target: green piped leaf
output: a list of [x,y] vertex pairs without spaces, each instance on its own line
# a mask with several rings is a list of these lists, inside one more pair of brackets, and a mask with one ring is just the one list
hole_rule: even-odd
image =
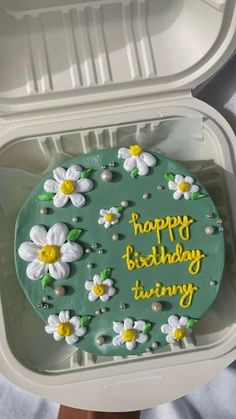
[[169,181],[175,181],[175,175],[169,172],[168,172],[164,174],[165,179]]
[[41,283],[43,291],[49,284],[50,286],[51,282],[55,279],[48,273],[46,273],[41,279]]
[[81,174],[81,179],[89,178],[91,177],[92,169],[86,169],[82,171]]
[[192,192],[191,195],[191,200],[195,200],[203,198],[207,196],[208,195],[202,194],[199,192]]
[[122,213],[124,208],[120,206],[118,207],[116,207],[116,209],[118,213]]
[[136,178],[138,177],[139,173],[139,172],[138,168],[136,168],[132,170],[131,173],[131,177],[135,179]]
[[80,322],[82,327],[84,327],[88,326],[88,325],[90,322],[92,318],[93,317],[89,315],[85,315],[81,317]]
[[112,269],[110,268],[106,268],[104,269],[100,272],[100,276],[102,279],[103,280],[104,280],[110,277]]
[[195,325],[198,321],[199,320],[195,319],[190,318],[187,323],[187,327],[190,328],[194,327]]
[[40,195],[36,198],[38,202],[39,201],[52,201],[55,195],[55,193],[51,192],[46,192],[48,193],[44,193]]
[[152,328],[152,324],[147,322],[144,327],[142,331],[142,333],[147,334],[151,332]]
[[80,236],[82,232],[82,229],[76,228],[78,229],[71,229],[68,234],[67,236],[67,240],[73,242],[75,242]]

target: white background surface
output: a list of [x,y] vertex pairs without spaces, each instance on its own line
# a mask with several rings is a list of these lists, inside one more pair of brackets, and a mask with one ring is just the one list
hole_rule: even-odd
[[[236,362],[222,372],[209,383],[186,396],[172,402],[142,412],[141,419],[232,419],[236,418]],[[56,403],[44,400],[38,397],[25,392],[7,381],[4,377],[0,375],[0,419],[57,419],[59,407]],[[236,133],[236,53],[223,69],[207,83],[197,88],[195,94],[201,99],[217,109],[228,121]]]

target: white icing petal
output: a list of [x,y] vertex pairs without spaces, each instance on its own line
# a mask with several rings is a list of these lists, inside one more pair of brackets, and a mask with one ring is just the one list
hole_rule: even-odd
[[130,341],[132,342],[126,342],[126,347],[128,350],[132,350],[135,349],[136,345],[136,342],[134,341]]
[[179,320],[179,326],[183,327],[187,325],[188,321],[188,317],[184,316],[181,316]]
[[69,336],[67,336],[66,335],[65,340],[68,345],[72,345],[78,341],[78,337],[74,334],[73,334]]
[[115,346],[119,346],[123,344],[124,343],[124,339],[120,336],[115,336],[112,341],[113,345]]
[[105,215],[109,212],[108,211],[107,209],[101,209],[100,211],[100,215],[104,216]]
[[51,334],[57,331],[57,327],[48,325],[46,325],[45,328],[46,333]]
[[117,215],[118,215],[118,212],[116,208],[115,207],[111,207],[109,210],[109,214],[110,213]]
[[72,193],[74,194],[70,194],[69,196],[73,205],[78,208],[80,208],[84,206],[86,201],[84,196],[82,194],[78,193]]
[[44,185],[44,189],[46,192],[50,192],[57,193],[59,190],[59,186],[57,182],[56,181],[52,179],[49,179],[45,181]]
[[62,323],[66,323],[68,322],[70,318],[70,314],[68,310],[64,311],[61,311],[59,314],[59,321]]
[[182,183],[184,181],[184,177],[181,175],[177,174],[175,177],[175,182],[178,184]]
[[107,294],[102,294],[104,295],[100,296],[101,301],[103,302],[107,302],[109,299],[109,295]]
[[171,190],[177,190],[178,188],[178,187],[177,183],[170,180],[169,182],[168,180],[168,188]]
[[171,335],[167,335],[166,337],[166,341],[171,344],[176,344],[177,342]]
[[32,280],[37,280],[41,278],[44,274],[48,272],[48,269],[47,264],[44,263],[36,259],[37,260],[32,261],[27,267],[26,271],[26,275]]
[[84,327],[79,327],[81,328],[76,328],[74,332],[75,335],[79,337],[80,337],[84,336],[86,332],[86,328]]
[[195,185],[192,185],[190,189],[190,192],[198,192],[199,190],[199,186]]
[[133,328],[133,320],[129,318],[126,318],[124,321],[124,330],[131,329]]
[[118,158],[126,159],[130,157],[130,152],[128,148],[123,147],[119,149],[118,152]]
[[82,169],[79,165],[73,165],[67,169],[66,174],[66,179],[74,181],[78,181],[78,180],[80,177]]
[[116,291],[117,290],[113,287],[109,287],[108,290],[108,294],[110,298],[112,296],[115,295]]
[[52,277],[57,280],[58,279],[64,279],[68,277],[70,272],[70,268],[68,264],[64,262],[58,261],[52,264],[49,264],[49,272]]
[[59,316],[57,315],[50,315],[48,318],[48,323],[51,327],[52,326],[56,327],[60,322],[59,320]]
[[136,157],[136,161],[137,167],[139,172],[137,173],[141,176],[145,176],[149,172],[149,168],[147,164],[138,156]]
[[175,315],[171,315],[170,317],[169,315],[168,321],[169,325],[173,327],[174,328],[178,328],[179,326],[179,321],[177,316]]
[[195,182],[194,181],[193,177],[189,176],[186,176],[184,180],[186,182],[191,184]]
[[176,190],[173,195],[173,198],[176,200],[180,199],[182,196],[182,192],[178,190]]
[[109,228],[111,226],[111,222],[107,221],[106,221],[104,225],[105,228]]
[[54,206],[58,208],[64,207],[67,203],[69,199],[69,195],[67,195],[63,194],[59,192],[54,196],[53,200]]
[[18,250],[18,255],[19,253],[20,258],[26,261],[30,262],[38,258],[38,253],[40,249],[36,244],[29,241],[21,244]]
[[54,332],[53,336],[54,338],[54,340],[59,341],[63,339],[63,336],[61,336],[57,333],[59,332]]
[[142,158],[146,164],[150,167],[151,167],[155,166],[156,162],[156,158],[152,155],[151,154],[146,152],[142,152],[140,156],[141,160]]
[[77,243],[72,242],[68,242],[63,244],[60,250],[61,254],[61,261],[64,262],[72,262],[77,260],[80,259],[83,254],[83,250],[81,246]]
[[93,288],[94,284],[93,281],[86,281],[85,284],[85,289],[89,291]]
[[167,324],[163,324],[161,327],[161,329],[162,333],[167,334],[172,333],[173,327],[171,327],[171,326]]
[[53,170],[54,179],[59,183],[63,182],[66,178],[66,170],[63,168],[61,167],[59,167]]
[[68,232],[68,228],[65,224],[61,223],[56,223],[49,229],[47,234],[46,239],[47,244],[52,245],[56,245],[60,247],[63,245],[66,240]]
[[94,284],[101,284],[102,282],[102,281],[101,277],[97,274],[96,273],[93,277],[93,280]]
[[138,337],[136,338],[136,342],[141,343],[145,343],[148,339],[148,335],[143,333],[139,333]]
[[102,217],[98,219],[98,224],[103,225],[101,224],[105,224],[105,222],[106,222],[104,217]]
[[134,156],[131,156],[124,161],[124,165],[123,166],[126,171],[131,172],[135,167],[136,169],[136,158],[135,160]]
[[135,329],[139,331],[142,331],[146,323],[144,321],[140,320],[139,321],[135,321],[134,324],[133,328],[134,326],[134,330]]
[[98,298],[98,296],[92,291],[91,291],[88,296],[89,301],[93,302],[97,300]]
[[189,190],[188,192],[184,192],[184,198],[187,200],[189,200],[191,197]]
[[111,221],[111,225],[114,225],[118,223],[118,219],[117,219],[113,221]]
[[92,190],[93,188],[93,184],[92,180],[88,179],[81,179],[77,184],[77,186],[76,191],[79,192],[88,192]]
[[113,284],[113,280],[108,278],[104,280],[103,283],[104,284],[108,286],[109,287],[111,287]]
[[80,317],[78,316],[73,316],[69,321],[70,325],[71,323],[75,329],[80,327]]
[[113,321],[113,330],[117,333],[122,333],[124,330],[124,326],[122,322],[119,322]]
[[47,232],[44,226],[40,225],[34,225],[31,229],[29,235],[32,241],[39,246],[43,246],[46,244],[46,240]]

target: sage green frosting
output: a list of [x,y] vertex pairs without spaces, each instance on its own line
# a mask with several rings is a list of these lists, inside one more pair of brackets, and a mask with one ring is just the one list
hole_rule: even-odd
[[[57,314],[62,310],[69,310],[71,315],[92,316],[91,320],[87,327],[87,332],[76,345],[86,351],[100,355],[112,356],[117,355],[121,356],[142,353],[156,341],[160,347],[167,344],[166,335],[161,332],[161,325],[167,323],[170,315],[185,316],[198,321],[210,307],[218,292],[223,273],[224,263],[224,241],[223,232],[218,230],[217,221],[219,214],[208,192],[194,176],[195,184],[199,186],[199,191],[204,197],[195,200],[173,199],[173,191],[168,188],[168,181],[165,177],[165,173],[179,174],[186,176],[191,176],[190,172],[182,165],[166,157],[151,152],[157,159],[155,167],[151,168],[146,176],[139,176],[134,179],[123,167],[124,160],[118,158],[118,148],[98,151],[75,158],[62,165],[65,169],[74,164],[79,164],[84,169],[93,169],[89,175],[95,186],[90,192],[85,192],[86,204],[81,208],[77,208],[69,201],[64,208],[56,208],[51,201],[38,201],[37,197],[45,192],[43,186],[46,179],[53,179],[53,173],[48,173],[31,193],[19,215],[16,224],[15,247],[15,259],[18,278],[29,301],[46,324],[50,314]],[[77,228],[83,230],[76,240],[83,248],[84,254],[80,260],[70,263],[70,276],[63,280],[53,280],[43,291],[41,281],[27,279],[26,270],[28,263],[19,257],[18,250],[21,243],[30,240],[29,233],[32,226],[40,224],[49,229],[54,223],[65,223],[70,230]],[[185,249],[200,249],[206,256],[201,262],[201,269],[197,275],[191,275],[188,270],[189,262],[162,265],[129,271],[123,258],[127,245],[131,243],[140,254],[146,256],[151,252],[152,246],[158,246],[156,232],[135,235],[133,225],[129,223],[133,212],[137,212],[140,216],[139,222],[177,215],[187,215],[195,220],[190,227],[190,240],[182,240],[178,234],[178,230],[174,229],[175,241],[171,242],[168,230],[162,231],[162,243],[169,252],[174,252],[176,243],[181,243]],[[191,283],[199,288],[193,295],[192,304],[187,309],[180,306],[180,294],[158,298],[154,296],[148,299],[135,300],[132,289],[138,279],[148,291],[158,282],[167,285]],[[128,351],[125,344],[118,347],[113,346],[112,339],[117,335],[113,328],[113,321],[123,321],[126,317],[151,323],[147,343],[138,343],[134,350]],[[108,268],[112,268],[110,276],[117,293],[105,303],[98,299],[92,303],[88,299],[89,292],[85,288],[85,282],[93,279],[93,276]],[[106,229],[98,223],[101,209],[108,209],[112,207],[120,207],[123,200],[127,200],[129,204],[127,208],[123,208],[119,222],[115,225]],[[100,179],[103,164],[114,174],[111,182],[105,182]],[[42,299],[44,293],[49,296],[49,309],[37,308]],[[64,285],[66,293],[61,297],[55,297],[54,288]],[[162,302],[162,312],[154,312],[151,305],[156,301]],[[205,231],[206,226],[214,226],[215,234],[207,235]],[[98,346],[95,339],[99,336],[104,336],[104,345]],[[84,250],[90,248],[94,242],[99,246],[88,254]],[[42,207],[50,208],[47,214],[39,214]],[[107,312],[98,315],[94,314],[105,307]],[[119,240],[112,240],[112,234],[119,234]],[[79,222],[72,222],[72,217],[79,217]],[[109,167],[109,162],[115,162],[115,167]],[[206,218],[209,213],[213,214],[212,218]],[[86,266],[93,263],[92,270]],[[144,199],[143,194],[148,194],[148,198]],[[120,308],[121,304],[125,304],[125,309]],[[104,253],[99,253],[99,249],[103,249]],[[165,188],[158,189],[158,185]]]

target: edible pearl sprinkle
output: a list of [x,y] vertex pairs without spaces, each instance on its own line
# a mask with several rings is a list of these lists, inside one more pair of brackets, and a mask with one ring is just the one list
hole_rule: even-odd
[[146,347],[146,352],[150,352],[151,350],[151,348],[150,347]]
[[101,177],[100,175],[102,181],[105,182],[111,182],[113,178],[113,175],[111,171],[107,170],[103,170],[101,173]]
[[150,194],[148,193],[144,193],[142,197],[144,199],[148,199],[150,196]]
[[101,311],[99,309],[95,311],[95,315],[97,316],[101,314]]
[[56,287],[54,291],[55,295],[59,297],[64,296],[65,294],[65,288],[62,286],[58,286],[60,287]]
[[129,203],[127,200],[122,200],[120,204],[121,204],[121,206],[125,208],[128,207]]
[[224,229],[222,226],[218,228],[218,231],[223,231]]
[[98,243],[94,243],[90,246],[94,249],[97,249],[98,245]]
[[211,235],[214,234],[214,227],[210,226],[206,226],[208,227],[205,227],[205,232],[207,235]]
[[49,309],[49,304],[45,303],[43,305],[44,310],[45,309]]
[[74,223],[77,223],[79,221],[79,217],[74,216],[72,219],[73,224]]
[[113,234],[112,236],[112,240],[115,240],[113,241],[119,240],[119,235],[117,234]]
[[85,253],[90,254],[91,253],[91,249],[90,248],[86,248],[85,251]]
[[105,313],[107,311],[106,307],[103,307],[101,310],[102,313]]
[[104,344],[105,340],[103,336],[98,336],[96,339],[96,344],[100,346]]
[[213,214],[211,213],[209,213],[205,216],[208,218],[213,218]]
[[87,269],[92,269],[93,268],[93,264],[91,263],[89,263],[85,266],[87,266]]
[[106,165],[101,165],[102,170],[103,169],[106,169]]
[[99,249],[98,252],[98,254],[103,254],[104,252],[104,250],[103,249]]
[[115,162],[113,161],[109,163],[110,168],[111,167],[115,167]]
[[153,342],[152,344],[152,348],[154,348],[154,349],[158,347],[158,343],[157,342]]
[[127,307],[128,306],[124,303],[122,304],[120,304],[120,309],[126,309]]
[[152,311],[157,312],[163,311],[162,310],[162,305],[161,303],[156,301],[157,302],[153,302],[151,306],[152,310]]
[[44,295],[42,299],[43,302],[48,302],[48,296],[46,295]]
[[222,224],[223,220],[222,222],[222,219],[219,218],[215,221],[219,224]]
[[210,281],[210,286],[214,286],[217,285],[217,282],[213,280]]
[[44,207],[40,208],[40,214],[43,215],[47,215],[48,213],[48,208],[47,207]]
[[43,304],[42,303],[38,303],[37,306],[37,308],[43,308]]
[[164,186],[160,185],[158,185],[157,188],[159,190],[164,190]]

